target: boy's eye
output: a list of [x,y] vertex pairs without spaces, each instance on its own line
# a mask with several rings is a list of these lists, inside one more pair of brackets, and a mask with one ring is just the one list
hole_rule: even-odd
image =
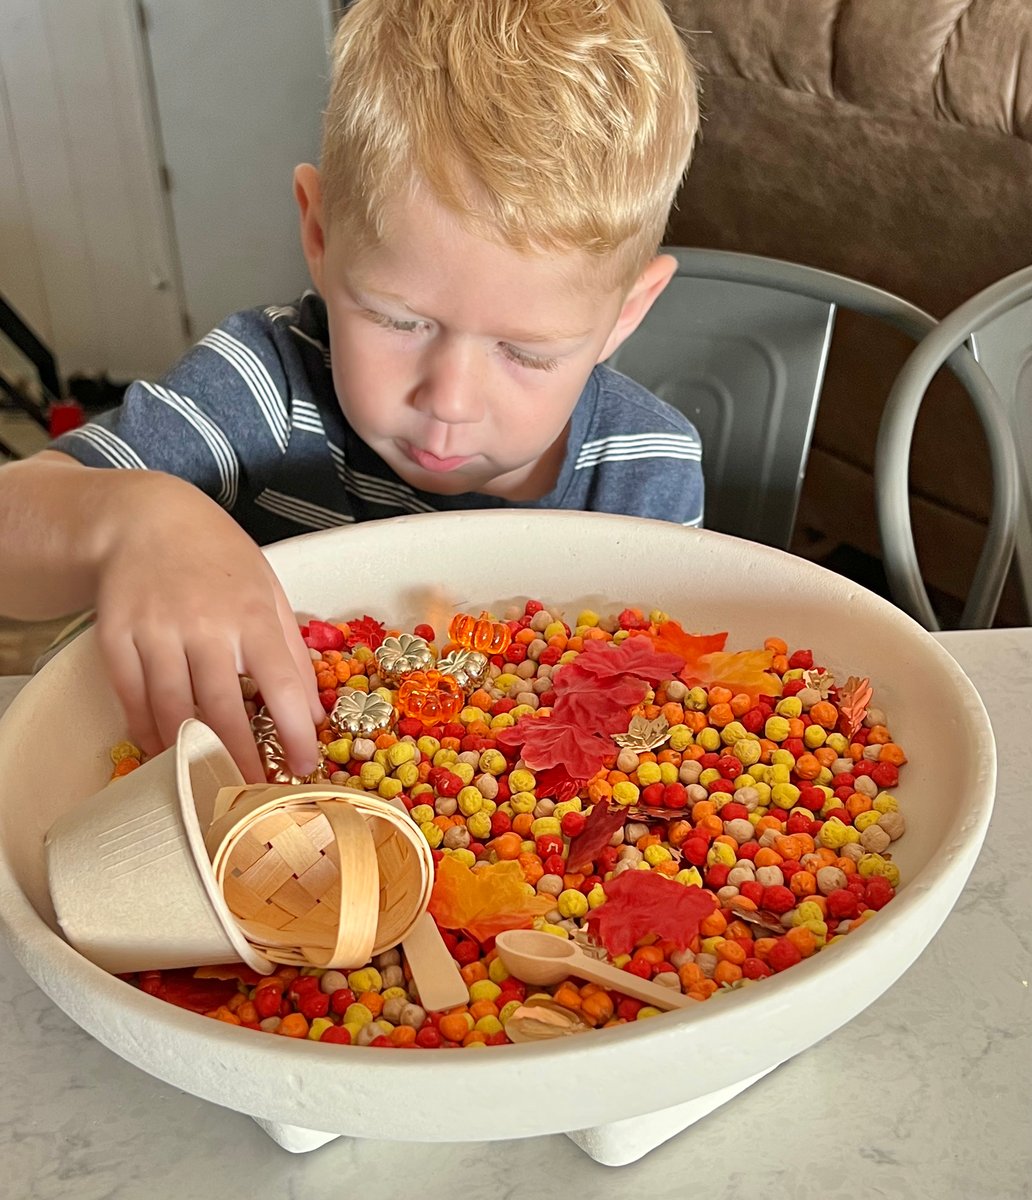
[[399,320],[373,310],[362,310],[368,318],[376,324],[384,328],[405,332],[416,332],[424,322],[417,319],[409,320]]
[[512,361],[521,366],[530,369],[549,371],[557,369],[560,362],[555,358],[540,357],[527,354],[512,345],[502,343],[503,354]]

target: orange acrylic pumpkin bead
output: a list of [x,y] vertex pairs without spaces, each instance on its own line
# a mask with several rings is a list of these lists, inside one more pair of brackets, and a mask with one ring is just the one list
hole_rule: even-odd
[[455,718],[464,705],[464,693],[453,677],[431,669],[424,672],[420,671],[414,672],[405,677],[398,690],[397,705],[406,717],[417,719],[428,725],[448,722]]
[[452,639],[465,649],[475,651],[490,656],[501,654],[508,648],[511,638],[509,626],[504,622],[493,621],[485,610],[478,619],[466,614],[455,614],[449,626],[449,633]]

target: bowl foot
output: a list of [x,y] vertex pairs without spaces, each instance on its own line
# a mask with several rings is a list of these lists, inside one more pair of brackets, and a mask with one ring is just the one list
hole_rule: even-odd
[[731,1099],[775,1068],[769,1068],[752,1077],[685,1103],[653,1113],[567,1133],[568,1137],[596,1162],[609,1166],[622,1166],[636,1161]]
[[[749,1078],[686,1103],[653,1113],[567,1133],[568,1137],[597,1163],[609,1166],[621,1166],[636,1161],[655,1148],[688,1128],[703,1117],[733,1098],[775,1068],[770,1068]],[[292,1153],[305,1153],[318,1149],[340,1135],[254,1117],[255,1122],[282,1148]]]

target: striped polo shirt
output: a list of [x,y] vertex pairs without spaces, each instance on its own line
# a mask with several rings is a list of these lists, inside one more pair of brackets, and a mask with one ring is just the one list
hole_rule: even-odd
[[252,309],[232,315],[193,347],[158,383],[136,381],[128,387],[122,405],[57,438],[51,446],[90,466],[160,470],[189,480],[224,507],[258,543],[265,544],[305,532],[403,514],[507,507],[596,511],[655,518],[693,526],[701,524],[703,512],[701,446],[697,431],[682,414],[621,374],[600,365],[592,371],[571,418],[565,456],[555,487],[539,500],[514,502],[476,492],[442,497],[409,486],[352,431],[339,406],[332,381],[325,305],[319,296],[309,291],[295,304]]

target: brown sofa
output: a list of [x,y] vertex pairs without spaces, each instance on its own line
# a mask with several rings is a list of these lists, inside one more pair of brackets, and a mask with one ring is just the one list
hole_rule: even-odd
[[[885,287],[940,317],[987,284],[1032,260],[1032,4],[1018,0],[668,0],[673,18],[689,36],[701,72],[704,119],[698,148],[667,237],[672,244],[718,247],[784,258],[843,273]],[[878,556],[871,467],[883,400],[912,343],[869,319],[843,313],[839,319],[798,520],[795,549],[804,554],[840,545]],[[967,591],[980,549],[992,487],[984,439],[969,400],[951,379],[940,376],[927,396],[915,438],[911,475],[915,532],[923,573],[947,613]],[[1014,624],[1028,619],[1013,577],[1001,603],[998,624]]]

